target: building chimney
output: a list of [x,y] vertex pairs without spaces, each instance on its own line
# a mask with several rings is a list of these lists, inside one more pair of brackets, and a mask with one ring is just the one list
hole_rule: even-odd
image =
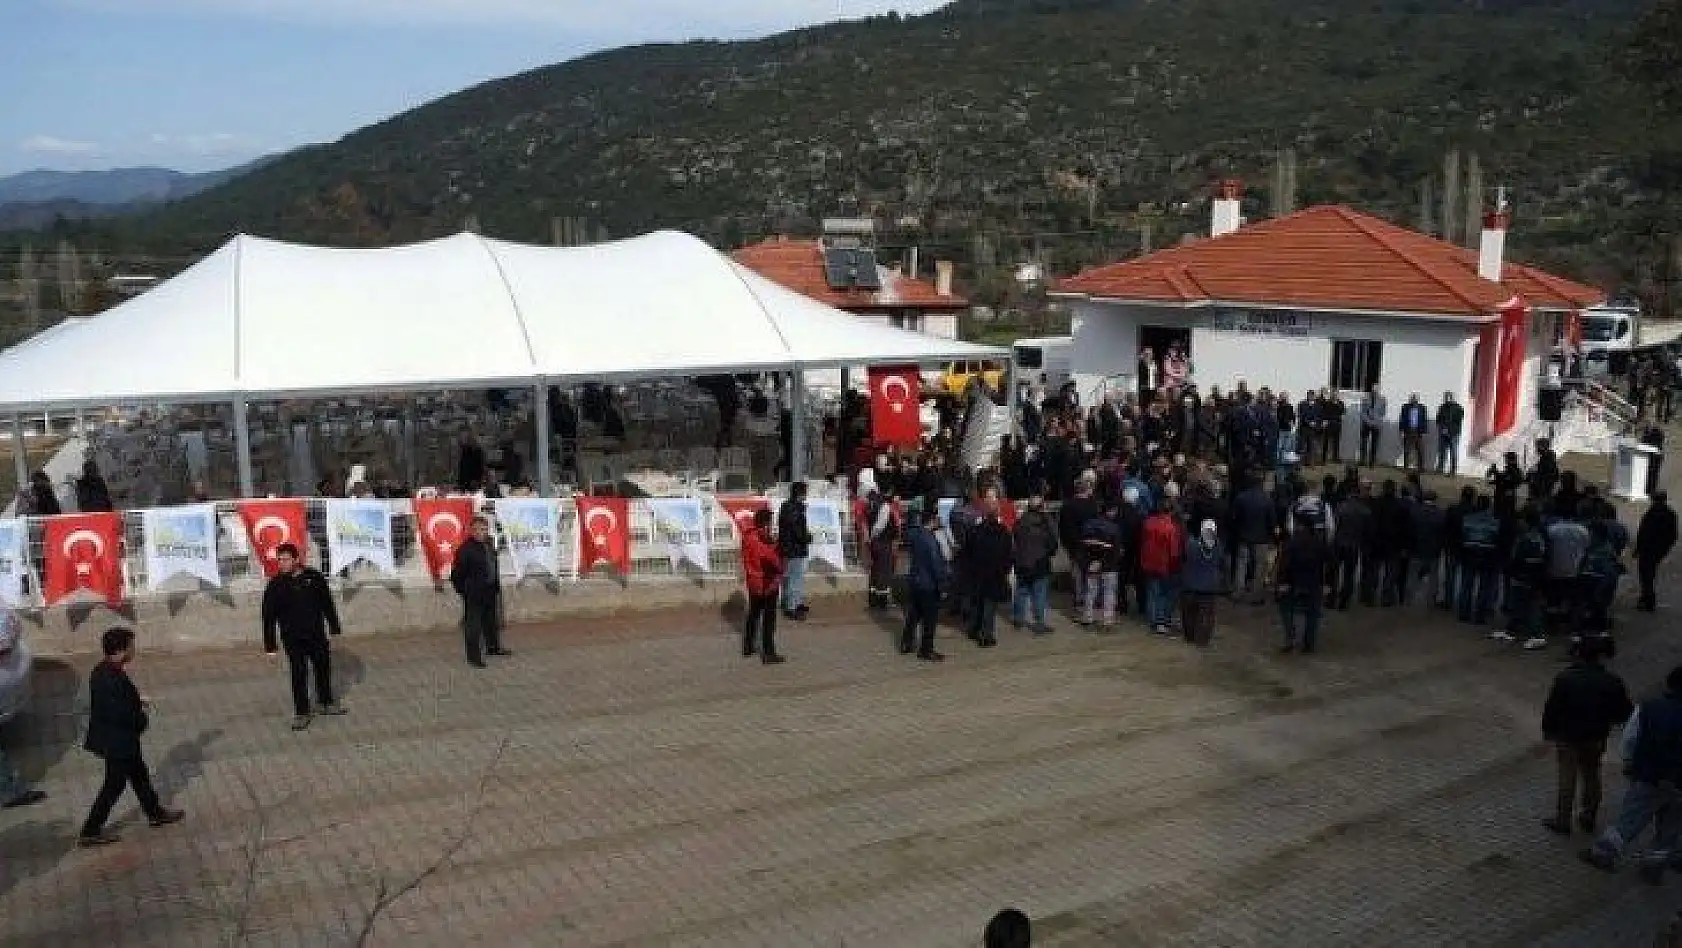
[[1241,202],[1244,188],[1242,182],[1236,179],[1228,179],[1220,182],[1216,198],[1212,203],[1211,237],[1217,237],[1237,231],[1242,226],[1241,213]]
[[941,260],[936,262],[936,294],[942,297],[950,297],[952,293],[952,288],[954,265],[951,261]]
[[1504,261],[1504,246],[1510,219],[1503,193],[1498,199],[1496,210],[1485,213],[1479,249],[1479,259],[1478,272],[1480,277],[1491,282],[1501,283]]

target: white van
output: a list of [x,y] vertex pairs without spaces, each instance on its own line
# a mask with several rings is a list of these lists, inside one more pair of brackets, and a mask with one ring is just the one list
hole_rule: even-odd
[[1043,374],[1045,389],[1055,391],[1070,378],[1072,366],[1073,336],[1019,339],[1012,344],[1011,385],[1024,383],[1039,384]]

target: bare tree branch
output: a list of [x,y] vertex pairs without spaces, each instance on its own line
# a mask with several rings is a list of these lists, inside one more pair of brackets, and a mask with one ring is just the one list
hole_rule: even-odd
[[353,943],[358,948],[362,948],[370,942],[379,919],[395,904],[453,861],[473,834],[477,820],[485,807],[487,792],[511,739],[504,736],[487,762],[474,792],[470,798],[465,820],[461,830],[441,852],[438,858],[404,884],[393,889],[382,874],[377,885],[374,902],[367,913],[362,927]]
[[236,773],[236,777],[256,815],[244,847],[245,863],[242,877],[236,884],[239,890],[231,910],[230,927],[224,942],[231,948],[238,948],[248,942],[250,919],[254,908],[257,881],[264,855],[273,841],[268,836],[271,811],[282,806],[292,798],[291,794],[272,804],[264,804],[257,792],[244,773]]

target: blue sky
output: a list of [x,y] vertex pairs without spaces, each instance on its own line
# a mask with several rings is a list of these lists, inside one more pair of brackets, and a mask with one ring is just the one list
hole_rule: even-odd
[[0,0],[0,175],[40,167],[73,170],[156,164],[191,171],[215,169],[302,144],[335,140],[357,128],[467,86],[596,50],[640,42],[757,36],[802,25],[886,12],[927,13],[945,0]]

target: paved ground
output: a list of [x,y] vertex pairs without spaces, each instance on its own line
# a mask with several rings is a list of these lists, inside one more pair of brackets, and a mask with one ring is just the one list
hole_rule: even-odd
[[[1551,766],[1537,732],[1538,703],[1562,656],[1518,654],[1422,609],[1355,612],[1333,618],[1320,656],[1277,657],[1268,610],[1228,607],[1214,648],[1206,653],[1130,630],[1100,639],[1063,626],[1047,641],[1010,633],[989,653],[947,639],[943,667],[903,662],[853,603],[786,634],[790,664],[772,669],[738,659],[733,634],[718,615],[671,615],[513,631],[514,657],[480,673],[463,666],[455,642],[431,638],[349,640],[337,652],[351,715],[291,734],[282,668],[257,652],[142,657],[133,674],[156,702],[149,752],[164,788],[190,815],[185,826],[150,831],[124,801],[125,842],[96,852],[69,845],[97,782],[96,762],[76,749],[81,664],[45,666],[39,712],[8,731],[6,741],[52,798],[37,809],[0,814],[0,945],[353,945],[370,902],[434,864],[474,812],[473,829],[453,860],[385,910],[369,943],[390,945],[971,946],[994,910],[1014,903],[1035,916],[1039,944],[1058,946],[1639,946],[1682,901],[1682,876],[1659,890],[1590,870],[1536,823],[1549,805]],[[1653,618],[1627,613],[1618,667],[1644,689],[1682,656],[1677,601]]]

